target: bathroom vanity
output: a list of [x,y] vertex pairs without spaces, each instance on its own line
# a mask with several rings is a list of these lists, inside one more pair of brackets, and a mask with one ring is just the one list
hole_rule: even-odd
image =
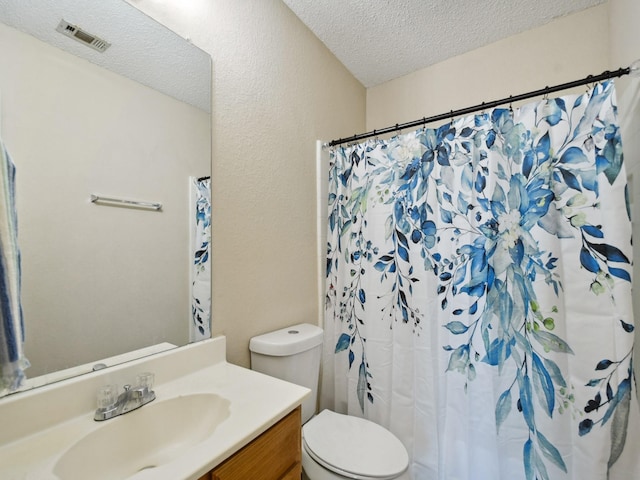
[[[230,480],[251,478],[269,480],[300,478],[300,405],[310,390],[225,362],[225,336],[208,340],[0,399],[0,417],[4,420],[0,433],[0,478],[7,480],[135,479],[140,480]],[[112,419],[96,422],[93,418],[96,407],[96,394],[102,385],[131,383],[142,372],[154,372],[156,399],[138,409]]]
[[300,480],[302,471],[301,460],[301,408],[299,407],[261,435],[210,472],[203,476],[198,480],[245,480],[249,478],[259,478],[267,480]]

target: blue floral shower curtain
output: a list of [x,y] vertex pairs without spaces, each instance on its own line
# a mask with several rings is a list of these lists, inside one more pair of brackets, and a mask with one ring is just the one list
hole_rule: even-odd
[[190,341],[196,341],[210,338],[211,334],[210,326],[211,316],[211,258],[210,254],[211,242],[211,178],[192,178],[192,220],[193,228],[192,237],[191,292],[191,316]]
[[332,150],[329,177],[329,226],[323,391],[324,407],[369,418],[387,427],[403,441],[413,459],[406,477],[420,480],[621,479],[640,478],[638,406],[632,366],[634,326],[631,304],[631,231],[613,84],[607,81],[584,95],[545,99],[516,110],[498,109],[459,119],[435,129],[428,129]]

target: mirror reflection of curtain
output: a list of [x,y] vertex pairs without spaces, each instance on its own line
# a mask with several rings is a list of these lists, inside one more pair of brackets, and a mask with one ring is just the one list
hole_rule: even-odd
[[323,403],[328,408],[372,419],[393,431],[411,452],[411,479],[640,479],[640,460],[637,454],[640,420],[633,367],[635,325],[631,305],[631,228],[613,82],[606,82],[584,94],[537,101],[514,111],[501,109],[457,119],[436,129],[428,128],[382,140],[333,149],[329,169],[329,209]]
[[211,194],[210,187],[211,181],[209,177],[192,179],[192,239],[191,244],[192,248],[191,283],[191,309],[190,342],[210,338],[211,296],[211,265],[210,254],[211,232]]
[[25,377],[24,370],[30,365],[23,353],[24,329],[20,296],[20,255],[17,239],[17,214],[15,202],[15,167],[0,140],[0,297],[0,395],[17,390]]

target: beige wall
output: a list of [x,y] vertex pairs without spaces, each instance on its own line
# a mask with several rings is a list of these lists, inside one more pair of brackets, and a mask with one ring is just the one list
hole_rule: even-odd
[[[0,23],[0,90],[2,97],[2,137],[17,166],[17,198],[23,278],[23,306],[27,334],[24,352],[33,365],[27,372],[30,377],[97,360],[164,341],[180,344],[188,343],[190,310],[188,241],[189,177],[206,175],[210,170],[210,118],[205,112],[66,53]],[[164,203],[163,213],[92,205],[88,199],[91,193],[137,200],[158,201]]]
[[367,90],[367,131],[377,129],[481,103],[580,78],[589,74],[602,72],[609,67],[608,6],[605,4],[568,16],[557,19],[546,25],[486,46]]
[[[640,59],[640,15],[640,3],[636,0],[609,0],[608,4],[609,8],[610,55],[610,68],[614,69],[627,66],[633,62]],[[618,86],[618,95],[622,94],[633,81],[627,77],[617,82]]]
[[153,0],[128,0],[133,4],[210,53],[214,62],[212,199],[213,209],[213,333],[227,335],[228,361],[249,366],[248,342],[251,336],[300,322],[317,323],[315,152],[316,140],[336,138],[346,132],[362,131],[365,126],[365,89],[280,0],[194,0],[187,5]]
[[249,362],[248,341],[251,336],[300,322],[315,322],[317,318],[317,295],[316,254],[315,140],[333,138],[345,131],[358,131],[364,128],[365,89],[282,2],[273,0],[223,1],[214,2],[219,6],[212,30],[216,32],[213,54],[215,68],[214,103],[213,206],[214,252],[213,296],[214,308],[213,331],[227,334],[229,360],[245,365]]

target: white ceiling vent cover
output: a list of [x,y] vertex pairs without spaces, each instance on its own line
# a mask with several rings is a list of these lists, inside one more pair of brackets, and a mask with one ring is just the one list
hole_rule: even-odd
[[73,25],[62,19],[56,29],[56,31],[76,40],[100,52],[103,52],[112,45],[110,43],[98,37],[83,30],[77,26]]

